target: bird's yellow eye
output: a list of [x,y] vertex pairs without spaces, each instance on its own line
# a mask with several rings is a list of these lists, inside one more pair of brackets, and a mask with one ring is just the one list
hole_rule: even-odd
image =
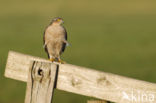
[[61,19],[57,19],[58,22],[62,20]]

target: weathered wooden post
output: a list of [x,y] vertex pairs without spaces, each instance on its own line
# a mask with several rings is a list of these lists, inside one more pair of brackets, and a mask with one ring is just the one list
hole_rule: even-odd
[[25,102],[26,103],[51,103],[52,99],[53,91],[55,84],[54,85],[55,81],[57,68],[57,65],[50,63],[40,62],[36,61],[32,61],[32,63],[31,63],[28,76],[27,87]]

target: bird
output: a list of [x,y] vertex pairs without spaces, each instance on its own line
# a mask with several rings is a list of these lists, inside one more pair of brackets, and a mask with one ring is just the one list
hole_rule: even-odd
[[68,45],[67,38],[67,32],[65,28],[62,24],[64,23],[63,19],[59,17],[55,17],[50,23],[47,27],[44,32],[43,38],[44,46],[43,46],[47,54],[50,61],[53,62],[65,63],[64,61],[60,59],[61,54],[65,51],[66,46]]

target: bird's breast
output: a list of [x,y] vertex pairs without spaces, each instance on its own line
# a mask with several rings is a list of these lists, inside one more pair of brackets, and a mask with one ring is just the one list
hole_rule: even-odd
[[49,39],[58,40],[56,41],[64,39],[65,31],[63,27],[59,26],[51,26],[47,29],[46,34],[46,38]]

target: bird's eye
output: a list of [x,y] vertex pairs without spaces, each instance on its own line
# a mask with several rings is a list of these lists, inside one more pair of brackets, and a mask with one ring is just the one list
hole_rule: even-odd
[[61,19],[57,19],[58,22],[62,20]]

